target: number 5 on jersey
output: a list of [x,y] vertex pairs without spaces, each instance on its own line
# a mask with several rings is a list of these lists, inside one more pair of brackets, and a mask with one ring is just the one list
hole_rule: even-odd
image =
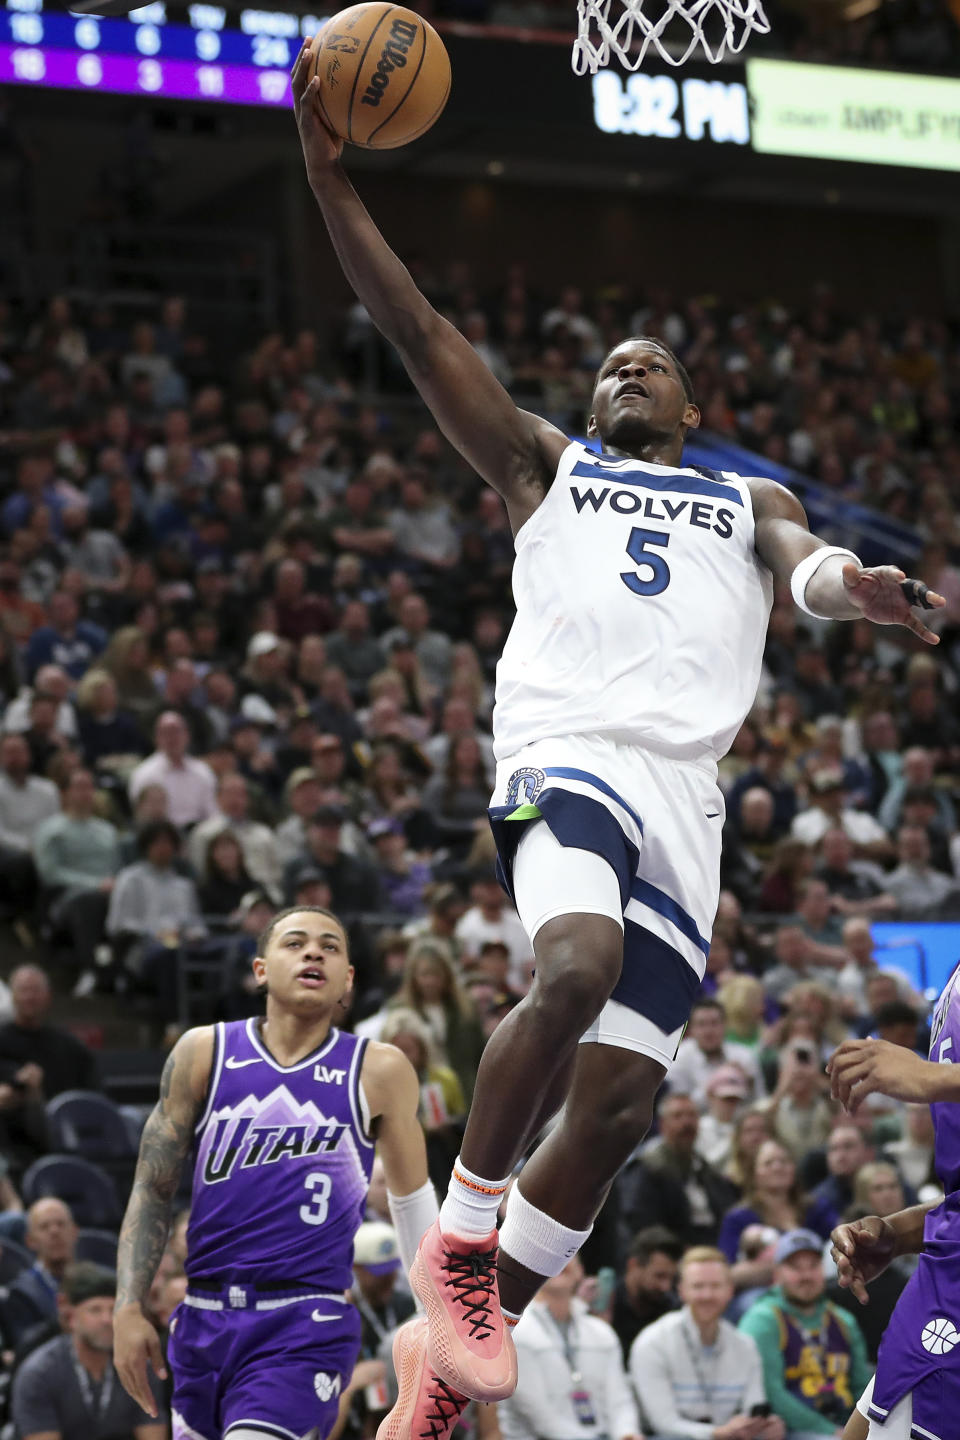
[[666,559],[655,551],[648,551],[647,546],[667,547],[670,537],[668,533],[635,527],[631,532],[626,549],[629,556],[639,566],[645,567],[652,572],[649,579],[642,579],[633,571],[621,572],[621,578],[626,586],[634,593],[641,596],[649,596],[661,594],[670,583],[670,572]]

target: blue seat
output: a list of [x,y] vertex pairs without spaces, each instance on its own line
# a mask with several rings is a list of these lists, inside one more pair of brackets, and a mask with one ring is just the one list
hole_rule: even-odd
[[46,1105],[51,1147],[60,1153],[80,1155],[97,1161],[124,1160],[135,1154],[127,1125],[119,1108],[114,1102],[99,1093],[81,1090],[71,1090],[60,1094]]
[[78,1156],[51,1155],[34,1162],[23,1176],[22,1193],[24,1203],[28,1206],[38,1199],[52,1197],[61,1199],[69,1206],[77,1226],[104,1229],[117,1228],[120,1218],[120,1209],[113,1181],[99,1166]]
[[89,1261],[111,1270],[116,1270],[118,1238],[116,1233],[102,1229],[85,1228],[78,1231],[74,1258],[79,1261]]

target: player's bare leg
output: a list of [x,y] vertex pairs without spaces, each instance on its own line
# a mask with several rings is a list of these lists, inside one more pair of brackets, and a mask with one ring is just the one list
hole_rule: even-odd
[[536,972],[529,995],[499,1025],[484,1050],[460,1158],[473,1173],[486,1176],[507,1176],[524,1153],[531,1128],[548,1096],[554,1076],[575,1054],[579,1039],[600,1012],[620,976],[623,960],[623,932],[617,924],[603,915],[573,914],[548,921],[537,934],[534,945]]
[[[524,1200],[574,1232],[588,1231],[605,1200],[615,1176],[650,1127],[654,1098],[665,1074],[664,1067],[646,1055],[607,1045],[587,1044],[579,1046],[571,1089],[562,1119],[524,1167],[519,1184]],[[502,1248],[497,1267],[501,1303],[508,1312],[520,1313],[544,1283],[545,1276],[519,1263]]]
[[[426,1233],[410,1278],[424,1306],[430,1325],[430,1363],[447,1382],[476,1399],[493,1400],[510,1393],[515,1383],[515,1356],[497,1300],[496,1279],[497,1250],[496,1211],[513,1168],[547,1113],[554,1109],[582,1034],[600,1013],[620,975],[624,956],[621,926],[607,916],[580,913],[556,917],[543,925],[535,938],[536,975],[530,993],[497,1030],[485,1050],[464,1141],[439,1222]],[[624,1141],[623,1097],[619,1089],[608,1113],[605,1102],[591,1106],[593,1130],[589,1145],[596,1147],[600,1165],[589,1167],[590,1177],[578,1209],[589,1209],[588,1229],[615,1172],[639,1138],[632,1106],[629,1145]],[[648,1125],[652,1098],[662,1071],[649,1061],[648,1094],[642,1107]],[[565,1242],[578,1237],[560,1223]]]

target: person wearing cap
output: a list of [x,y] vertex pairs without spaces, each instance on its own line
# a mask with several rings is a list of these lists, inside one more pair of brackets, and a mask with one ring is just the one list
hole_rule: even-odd
[[739,1330],[752,1337],[760,1351],[766,1395],[774,1413],[784,1421],[790,1440],[811,1440],[815,1436],[842,1436],[845,1424],[871,1376],[865,1340],[855,1317],[826,1300],[822,1238],[808,1229],[794,1229],[781,1236],[774,1251],[774,1288],[747,1310],[740,1321]]
[[681,1259],[679,1291],[682,1307],[653,1322],[638,1335],[629,1352],[629,1372],[642,1409],[646,1431],[654,1436],[682,1440],[785,1440],[784,1420],[771,1412],[765,1391],[760,1356],[754,1341],[722,1317],[735,1292],[729,1265],[721,1251],[703,1246],[690,1248]]
[[892,849],[887,833],[876,819],[866,811],[855,810],[845,804],[844,777],[840,767],[830,767],[814,773],[810,782],[810,806],[796,815],[791,826],[791,835],[811,847],[818,845],[828,830],[838,825],[844,830],[854,847],[857,856],[882,862],[890,856]]
[[430,866],[415,856],[408,847],[402,824],[398,819],[385,816],[371,820],[366,832],[367,839],[374,853],[377,872],[385,899],[386,908],[402,915],[414,915],[422,913],[424,906],[424,894],[432,878]]
[[274,710],[293,711],[297,704],[296,695],[286,679],[286,654],[289,648],[278,636],[270,631],[263,630],[255,632],[248,643],[245,664],[240,677],[245,696],[255,695],[261,698]]
[[397,1289],[402,1263],[396,1233],[390,1224],[375,1220],[366,1220],[360,1226],[354,1238],[353,1284],[348,1294],[360,1312],[362,1321],[361,1344],[361,1357],[372,1357],[377,1354],[384,1340],[414,1312],[415,1304],[410,1293]]
[[305,846],[285,868],[283,884],[285,896],[292,897],[304,869],[319,870],[331,887],[333,909],[350,916],[384,909],[380,884],[377,873],[369,863],[346,853],[341,844],[341,833],[346,815],[339,806],[321,805],[306,825]]
[[216,780],[213,772],[205,762],[188,754],[189,732],[185,721],[177,711],[165,711],[157,719],[154,732],[156,750],[133,770],[129,783],[129,794],[132,804],[149,784],[161,784],[168,795],[168,817],[177,827],[186,827],[204,820],[214,813],[216,806]]
[[60,1440],[166,1440],[169,1428],[160,1385],[152,1379],[151,1389],[157,1414],[152,1418],[125,1392],[114,1370],[112,1325],[116,1291],[116,1277],[112,1271],[82,1261],[66,1269],[59,1296],[65,1333],[49,1340],[28,1356],[18,1371],[13,1382],[11,1412],[17,1435],[25,1440],[56,1436]]
[[396,1233],[390,1224],[369,1219],[360,1226],[354,1239],[354,1281],[348,1296],[359,1312],[362,1325],[359,1359],[350,1388],[351,1402],[345,1433],[352,1436],[370,1435],[389,1405],[389,1359],[393,1336],[397,1329],[414,1314],[415,1304],[410,1293],[398,1288],[402,1267]]
[[729,1160],[737,1116],[749,1093],[749,1084],[742,1070],[736,1064],[724,1064],[715,1070],[707,1080],[706,1091],[707,1111],[701,1116],[696,1145],[697,1152],[715,1168],[723,1170]]

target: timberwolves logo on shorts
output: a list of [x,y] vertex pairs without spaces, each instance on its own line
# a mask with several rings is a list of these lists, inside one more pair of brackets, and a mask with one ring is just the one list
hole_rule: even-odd
[[542,770],[532,767],[526,767],[513,772],[507,783],[505,804],[510,805],[534,804],[545,782],[545,775]]
[[937,1317],[926,1324],[923,1329],[921,1337],[921,1342],[924,1348],[929,1352],[936,1355],[942,1355],[951,1351],[960,1340],[960,1332],[947,1317]]

